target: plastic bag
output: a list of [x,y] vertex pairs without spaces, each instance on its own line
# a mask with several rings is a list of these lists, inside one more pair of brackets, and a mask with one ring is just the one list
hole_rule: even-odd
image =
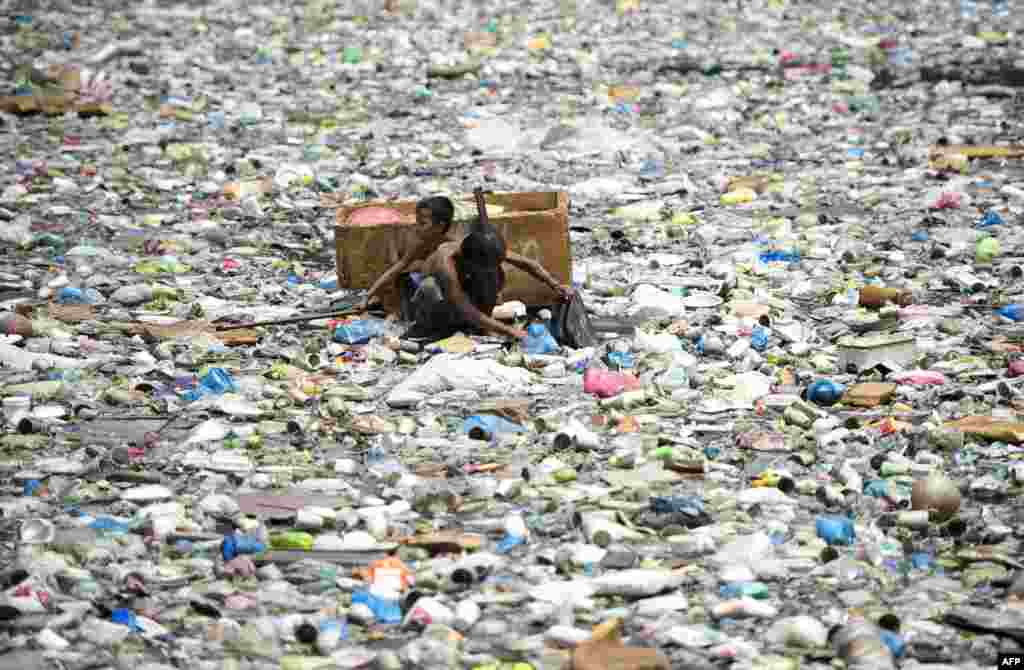
[[391,407],[415,405],[430,396],[449,390],[470,390],[478,392],[490,391],[494,393],[524,391],[530,384],[532,379],[529,371],[505,366],[495,361],[489,360],[460,359],[447,353],[435,357],[393,389],[386,399]]
[[574,295],[570,301],[559,303],[553,311],[553,317],[551,323],[551,333],[560,344],[575,349],[579,349],[596,346],[598,342],[597,334],[589,319],[585,305],[579,295]]

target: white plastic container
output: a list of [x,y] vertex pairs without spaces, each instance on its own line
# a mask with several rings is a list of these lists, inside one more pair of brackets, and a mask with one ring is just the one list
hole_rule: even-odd
[[28,396],[11,396],[3,399],[3,413],[5,418],[9,424],[16,424],[23,418],[27,416],[31,408],[31,398]]
[[838,341],[839,369],[844,370],[852,366],[859,370],[868,369],[881,364],[893,364],[903,367],[912,364],[917,354],[916,339],[912,336],[892,335],[864,337],[843,337]]

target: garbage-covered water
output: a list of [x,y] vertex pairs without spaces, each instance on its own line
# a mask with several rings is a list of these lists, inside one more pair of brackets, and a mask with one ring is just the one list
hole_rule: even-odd
[[[524,3],[312,0],[298,3],[10,3],[2,47],[6,85],[0,119],[7,169],[0,192],[0,430],[0,666],[25,668],[383,669],[906,668],[1002,668],[1024,654],[1018,494],[1024,480],[1024,266],[1020,8],[1013,3],[571,0]],[[405,337],[409,324],[359,305],[370,283],[402,254],[399,227],[425,196],[450,196],[457,226],[476,220],[475,188],[512,249],[576,290],[587,316],[515,269],[495,316],[529,333],[525,339],[461,334],[433,342]]]

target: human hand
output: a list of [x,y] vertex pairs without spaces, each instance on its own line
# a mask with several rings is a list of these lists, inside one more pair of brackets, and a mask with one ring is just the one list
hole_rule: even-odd
[[526,331],[521,329],[517,329],[513,328],[510,333],[512,337],[520,340],[526,338],[528,335]]

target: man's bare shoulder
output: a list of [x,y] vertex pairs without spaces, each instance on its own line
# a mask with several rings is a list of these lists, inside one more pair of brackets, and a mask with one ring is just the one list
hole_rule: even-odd
[[461,245],[461,241],[453,240],[447,240],[439,244],[435,253],[437,255],[450,256],[456,253],[459,249]]

